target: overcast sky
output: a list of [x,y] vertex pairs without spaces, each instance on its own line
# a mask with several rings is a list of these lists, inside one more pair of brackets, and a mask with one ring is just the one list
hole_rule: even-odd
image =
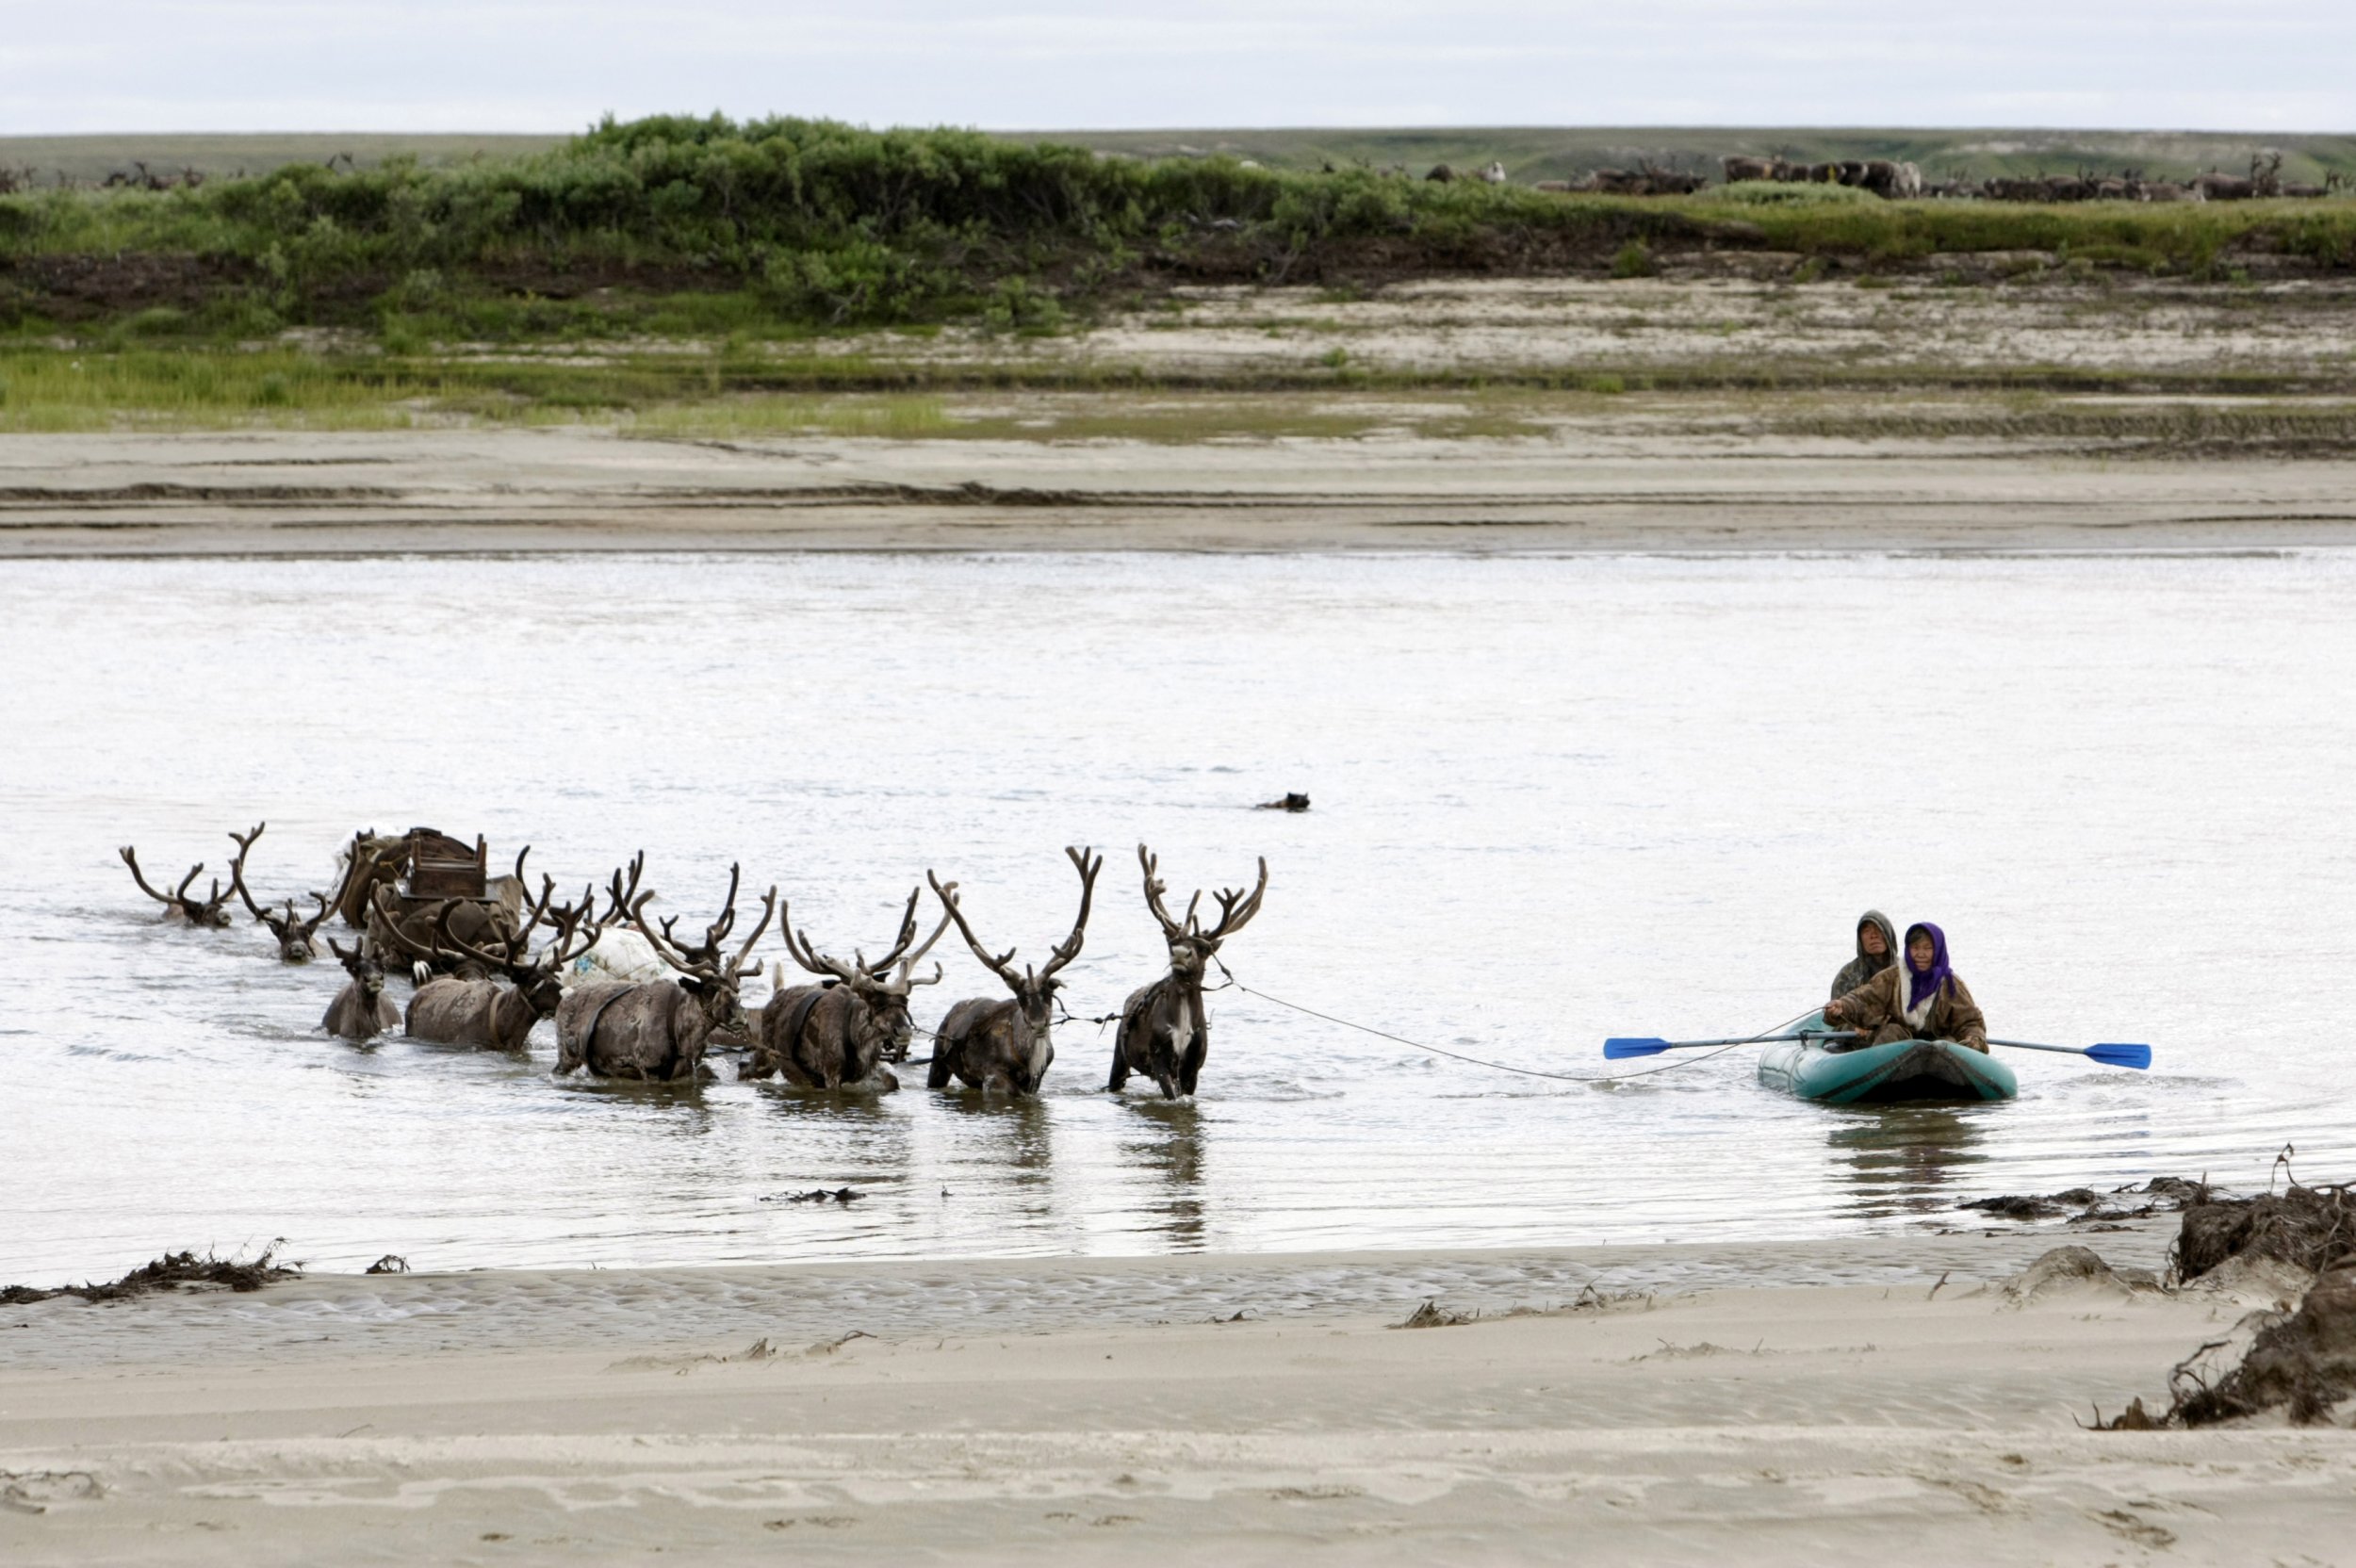
[[1038,0],[1016,6],[977,0],[3,0],[0,14],[0,134],[192,130],[574,130],[607,111],[818,115],[877,125],[954,123],[1003,128],[1477,124],[1762,124],[2023,125],[2299,130],[2356,129],[2356,0],[1987,0],[1933,6],[1840,0],[1469,0],[1453,6],[1385,0]]

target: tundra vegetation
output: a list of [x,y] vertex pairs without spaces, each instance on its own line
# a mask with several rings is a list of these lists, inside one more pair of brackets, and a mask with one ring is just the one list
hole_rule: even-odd
[[[302,418],[401,425],[418,417],[553,418],[720,395],[1130,384],[1131,373],[1036,367],[1010,350],[938,360],[840,353],[828,341],[849,333],[971,330],[1006,343],[1067,331],[1204,286],[1304,286],[1357,295],[1432,277],[1643,276],[1772,258],[1789,276],[1923,275],[2044,256],[2054,273],[2228,286],[2255,268],[2326,278],[2356,268],[2356,202],[2270,196],[2331,178],[2318,155],[2132,182],[2187,189],[2205,177],[2220,200],[2105,199],[2127,172],[2056,175],[2086,200],[1906,200],[1908,154],[1811,163],[1761,155],[1731,187],[1646,161],[1539,189],[1527,160],[1466,159],[1462,179],[1351,163],[1274,169],[1236,155],[1139,157],[952,130],[870,132],[826,122],[661,117],[599,126],[544,151],[456,164],[302,162],[263,173],[61,188],[21,179],[0,200],[0,429],[72,429],[139,410],[191,420]],[[2027,177],[1920,166],[1923,189]],[[488,353],[484,346],[586,345],[595,354]],[[1305,374],[1323,386],[1360,374],[1346,356]],[[1779,182],[1777,169],[1829,169],[1828,179]]]

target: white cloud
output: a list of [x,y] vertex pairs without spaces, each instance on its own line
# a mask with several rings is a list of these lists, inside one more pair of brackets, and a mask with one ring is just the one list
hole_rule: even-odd
[[1799,0],[1770,6],[1695,0],[1416,5],[1385,0],[1220,0],[1208,4],[1043,0],[1008,8],[943,0],[766,0],[546,4],[511,0],[81,0],[76,6],[19,7],[0,45],[0,133],[266,129],[570,130],[604,112],[817,113],[867,122],[1068,127],[1459,123],[2044,124],[2331,130],[2356,126],[2356,8],[2340,0],[2281,0],[2255,13],[2194,0],[1997,0],[1933,11],[1853,0]]

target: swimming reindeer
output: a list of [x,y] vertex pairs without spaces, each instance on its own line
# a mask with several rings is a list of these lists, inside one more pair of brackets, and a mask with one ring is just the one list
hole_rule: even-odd
[[355,949],[348,952],[331,938],[328,946],[351,976],[322,1017],[321,1027],[332,1035],[351,1041],[365,1041],[392,1029],[401,1021],[401,1015],[392,999],[384,995],[384,971],[370,943],[363,937]]
[[637,891],[644,853],[632,861],[627,887],[616,873],[613,905],[679,978],[639,983],[602,981],[578,986],[557,1006],[559,1058],[554,1071],[561,1076],[582,1067],[596,1076],[660,1082],[695,1082],[712,1033],[736,1016],[744,964],[776,913],[777,894],[774,885],[764,896],[764,911],[759,925],[732,955],[723,955],[721,944],[733,928],[741,866],[732,866],[728,899],[719,917],[707,927],[704,941],[691,945],[672,940],[674,919],[663,922],[660,937],[646,926],[644,908],[655,893]]
[[915,986],[938,984],[943,976],[939,963],[929,980],[913,978],[913,970],[947,929],[951,917],[945,913],[924,942],[910,949],[918,932],[917,909],[924,889],[913,889],[894,943],[871,965],[859,951],[848,963],[815,950],[807,934],[794,928],[789,905],[779,905],[778,924],[789,952],[804,971],[826,977],[822,984],[785,987],[781,969],[774,993],[761,1013],[754,1053],[739,1069],[739,1079],[761,1079],[782,1072],[789,1082],[804,1086],[831,1089],[874,1080],[881,1086],[897,1087],[897,1081],[882,1064],[905,1060],[912,1030],[908,1008],[910,991]]
[[1153,1080],[1166,1099],[1193,1094],[1207,1050],[1209,1030],[1203,988],[1204,967],[1224,941],[1257,914],[1269,878],[1265,857],[1258,861],[1258,883],[1247,898],[1239,888],[1213,894],[1220,907],[1218,924],[1203,931],[1196,914],[1203,895],[1199,890],[1189,902],[1184,923],[1171,919],[1163,903],[1164,884],[1157,878],[1157,858],[1142,844],[1138,845],[1146,903],[1168,939],[1170,968],[1167,975],[1129,995],[1120,1014],[1108,1090],[1121,1090],[1133,1070]]
[[[515,937],[489,947],[479,947],[453,934],[450,916],[459,901],[446,901],[439,906],[434,939],[435,956],[480,971],[482,978],[442,974],[420,985],[411,998],[404,1020],[407,1035],[440,1043],[508,1051],[526,1051],[531,1032],[540,1020],[555,1015],[564,994],[560,976],[577,955],[596,939],[599,928],[589,919],[595,891],[586,888],[580,905],[555,905],[553,877],[544,877],[543,890],[526,910],[526,919]],[[544,920],[555,926],[555,938],[537,959],[530,952],[530,937]]]
[[230,833],[239,849],[229,864],[233,888],[256,922],[269,926],[279,945],[281,960],[289,963],[310,962],[316,956],[315,933],[333,908],[327,895],[315,891],[309,895],[319,903],[319,912],[306,921],[297,915],[293,899],[286,899],[283,917],[256,903],[241,874],[253,845],[266,829],[266,823],[258,823],[246,834]]
[[955,882],[944,885],[928,870],[927,878],[976,958],[1005,982],[1012,999],[968,999],[954,1004],[941,1023],[927,1081],[929,1088],[945,1088],[953,1076],[972,1087],[1005,1087],[1019,1095],[1035,1094],[1055,1055],[1050,1033],[1059,972],[1081,953],[1096,879],[1104,858],[1083,847],[1065,849],[1083,881],[1079,909],[1069,937],[1052,950],[1045,964],[1035,972],[1027,966],[1019,975],[1011,966],[1015,948],[994,958],[976,939],[960,909]]
[[134,846],[121,846],[118,853],[129,868],[139,889],[165,907],[161,918],[168,923],[178,922],[196,928],[224,928],[231,924],[231,917],[223,906],[229,894],[215,878],[208,896],[202,900],[191,897],[188,890],[204,869],[202,861],[192,866],[179,886],[170,894],[159,891],[147,882],[137,860]]

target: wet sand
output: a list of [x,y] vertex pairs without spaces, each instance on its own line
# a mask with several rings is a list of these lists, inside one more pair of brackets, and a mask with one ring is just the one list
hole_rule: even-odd
[[1534,551],[2270,549],[2356,542],[2356,462],[2329,457],[2133,462],[1986,442],[1709,438],[1628,424],[1553,439],[1297,438],[1207,444],[826,438],[646,441],[598,430],[11,436],[0,442],[0,555],[317,554],[624,550],[1418,550]]
[[[826,1560],[1279,1561],[1310,1550],[1353,1561],[1556,1561],[1569,1546],[1603,1561],[2036,1560],[2049,1562],[2341,1560],[2356,1530],[2356,1432],[2305,1429],[2120,1434],[2082,1430],[2093,1409],[2161,1395],[2168,1367],[2258,1303],[2254,1297],[2079,1284],[2022,1302],[1988,1287],[2053,1243],[2087,1241],[2122,1267],[2161,1262],[2165,1226],[2078,1236],[2044,1230],[1775,1246],[981,1263],[311,1279],[253,1295],[178,1296],[96,1308],[64,1299],[0,1313],[0,1549],[9,1561],[603,1560],[689,1549],[730,1560],[786,1549]],[[1425,1298],[1481,1319],[1422,1331],[1394,1330]]]

